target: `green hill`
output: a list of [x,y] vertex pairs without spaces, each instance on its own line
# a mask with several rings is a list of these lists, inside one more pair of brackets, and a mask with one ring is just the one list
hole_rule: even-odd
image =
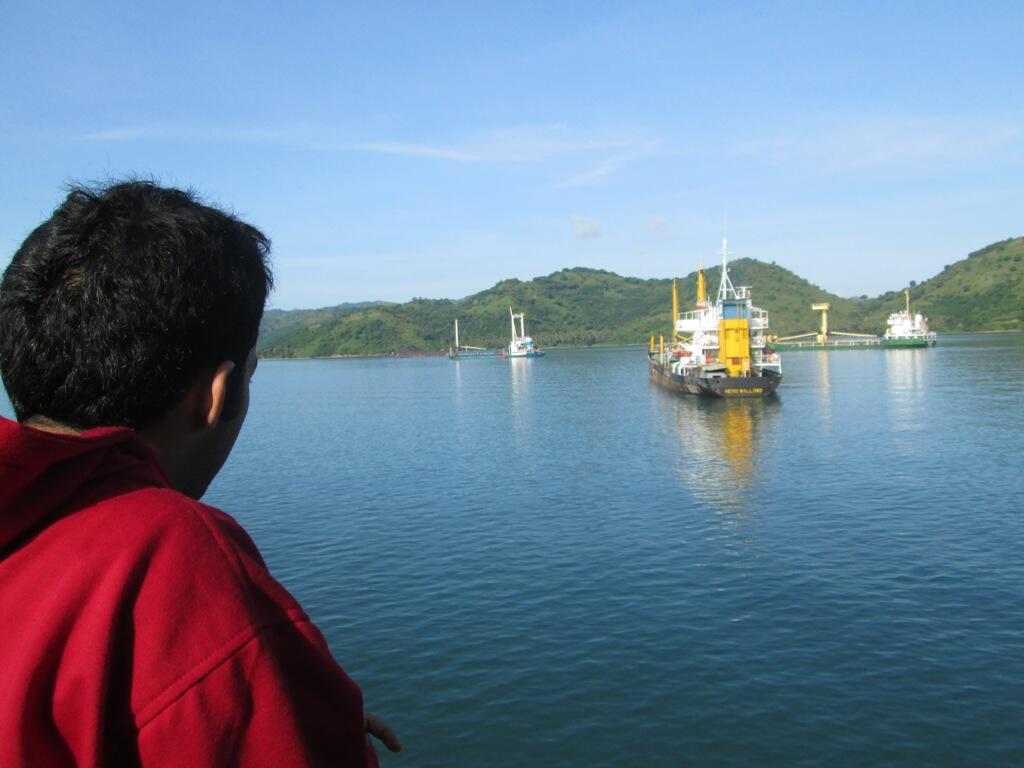
[[[910,284],[910,295],[913,308],[928,316],[931,328],[938,332],[1024,330],[1024,236],[995,243],[970,254],[967,258],[946,266],[939,274],[919,284]],[[864,318],[873,325],[883,327],[888,313],[903,306],[902,288],[868,301]]]
[[382,304],[381,302],[363,302],[359,303],[347,303],[331,307],[315,309],[286,310],[272,309],[265,311],[260,328],[260,345],[265,346],[273,343],[278,339],[294,331],[304,328],[317,326],[335,321],[348,314]]
[[[671,279],[637,279],[593,269],[574,267],[528,281],[510,279],[459,301],[418,299],[402,304],[369,303],[313,310],[269,311],[264,319],[258,350],[263,357],[309,357],[445,350],[452,341],[454,318],[459,318],[461,342],[481,346],[506,345],[509,334],[508,306],[525,313],[527,330],[541,346],[643,343],[651,333],[664,333],[670,328]],[[912,305],[929,316],[932,328],[939,331],[1024,329],[1024,237],[993,244],[944,269],[939,275],[911,288]],[[902,288],[874,298],[847,299],[828,292],[780,266],[742,258],[729,265],[734,285],[752,285],[755,304],[769,310],[773,334],[786,335],[815,330],[819,318],[809,309],[811,302],[830,302],[830,325],[839,330],[881,333],[888,313],[903,306]],[[693,306],[696,271],[678,279],[682,309]],[[716,290],[720,276],[720,266],[706,270],[709,290]]]

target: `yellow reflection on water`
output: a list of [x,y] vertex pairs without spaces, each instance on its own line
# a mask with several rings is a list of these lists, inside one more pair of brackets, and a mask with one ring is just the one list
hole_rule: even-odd
[[[818,426],[823,432],[831,433],[832,427],[832,410],[831,369],[831,357],[832,353],[828,350],[820,350],[813,352],[816,356],[817,386],[820,410],[817,416]],[[836,352],[836,354],[850,354],[846,350]]]
[[817,351],[818,388],[824,402],[827,403],[831,394],[830,377],[830,352],[826,350]]
[[721,417],[722,455],[730,470],[735,485],[748,486],[753,480],[752,466],[753,448],[753,420],[749,403],[738,406],[728,402]]
[[732,510],[735,524],[745,522],[750,509],[756,506],[749,503],[754,493],[762,434],[770,425],[779,406],[775,399],[717,399],[675,396],[659,391],[658,395],[666,420],[673,424],[679,447],[675,469],[677,475],[698,498],[716,508]]

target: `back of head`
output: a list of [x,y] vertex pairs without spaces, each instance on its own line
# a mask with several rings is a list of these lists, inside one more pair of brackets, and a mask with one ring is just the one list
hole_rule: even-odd
[[[260,231],[226,213],[201,203],[191,193],[133,180],[97,189],[74,187],[61,205],[20,247],[0,282],[0,373],[19,421],[38,416],[81,429],[104,425],[144,428],[158,422],[182,399],[196,377],[228,359],[236,363],[232,384],[241,384],[246,356],[254,344],[272,280],[267,261],[269,241]],[[230,418],[233,398],[230,392],[225,417]]]

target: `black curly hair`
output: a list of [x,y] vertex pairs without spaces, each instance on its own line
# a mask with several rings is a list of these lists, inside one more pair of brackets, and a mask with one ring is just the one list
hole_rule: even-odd
[[272,279],[268,259],[270,242],[260,231],[229,214],[201,203],[193,193],[134,179],[96,188],[75,185],[49,219],[34,230],[19,248],[0,281],[0,374],[19,421],[38,416],[80,429],[112,424],[140,429],[156,423],[181,400],[198,375],[228,360],[235,361],[224,418],[237,415],[246,358],[255,341]]

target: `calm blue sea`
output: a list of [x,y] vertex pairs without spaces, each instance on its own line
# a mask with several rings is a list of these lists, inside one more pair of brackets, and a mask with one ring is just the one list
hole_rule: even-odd
[[406,745],[403,755],[381,755],[384,766],[995,766],[1024,764],[1024,334],[943,336],[935,349],[787,353],[779,395],[763,401],[708,401],[667,393],[648,383],[643,349],[552,350],[540,360],[372,359],[262,362],[255,376],[251,412],[234,454],[206,498],[235,515],[252,533],[277,577],[296,594],[325,632],[336,656],[363,688],[368,709],[389,719]]

